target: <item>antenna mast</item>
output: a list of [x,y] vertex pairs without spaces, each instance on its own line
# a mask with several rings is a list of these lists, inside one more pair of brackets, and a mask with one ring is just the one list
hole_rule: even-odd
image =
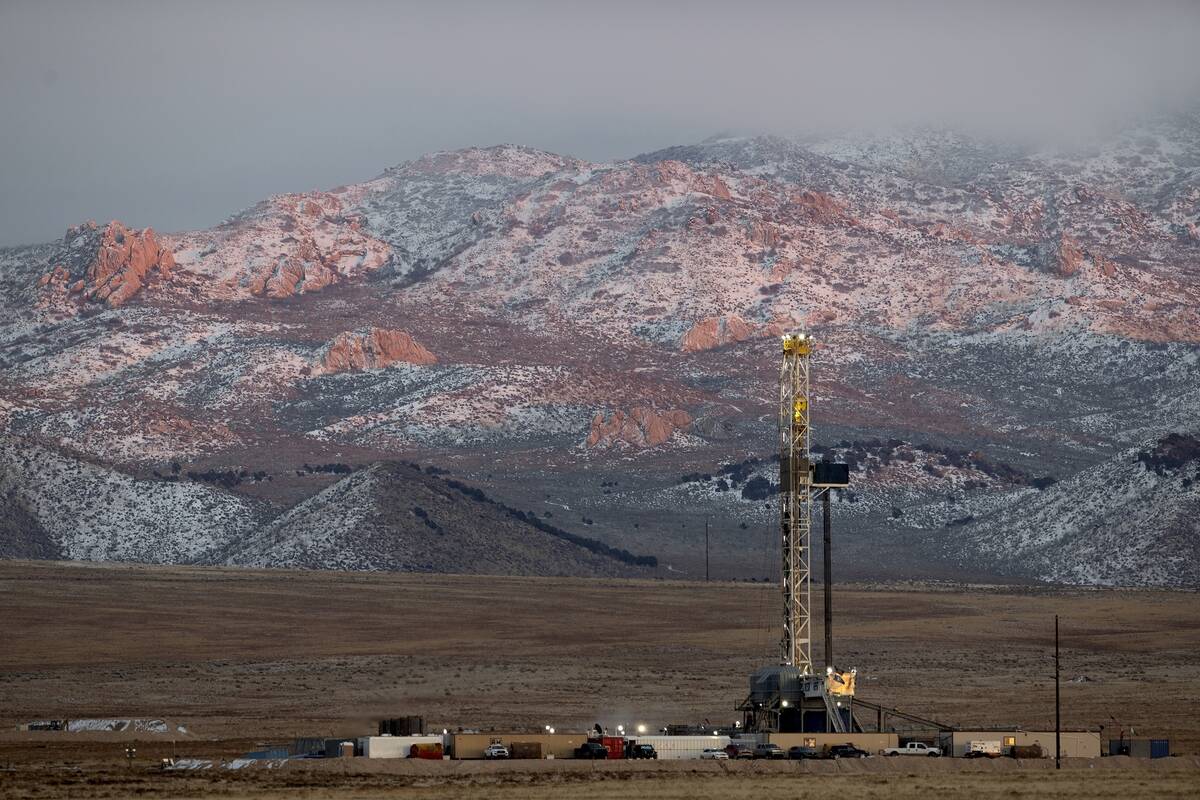
[[784,634],[782,642],[782,664],[796,667],[804,676],[813,674],[811,650],[811,591],[810,576],[812,485],[810,442],[810,389],[809,372],[812,341],[806,333],[791,333],[782,337],[783,357],[780,380],[780,489],[783,569],[782,586],[784,605]]

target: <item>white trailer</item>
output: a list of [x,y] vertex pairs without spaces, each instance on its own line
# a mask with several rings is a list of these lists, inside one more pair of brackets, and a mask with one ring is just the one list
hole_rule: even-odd
[[704,735],[682,736],[654,735],[645,736],[641,735],[630,739],[638,744],[648,744],[653,746],[660,760],[699,759],[702,752],[707,749],[723,749],[729,745],[732,740],[727,736],[708,736]]
[[1001,740],[972,740],[968,742],[964,757],[971,758],[987,757],[992,758],[1000,757],[1003,753]]
[[417,736],[379,736],[361,737],[358,741],[363,756],[367,758],[408,758],[412,752],[413,745],[439,745],[443,743],[443,737],[439,735],[419,735]]

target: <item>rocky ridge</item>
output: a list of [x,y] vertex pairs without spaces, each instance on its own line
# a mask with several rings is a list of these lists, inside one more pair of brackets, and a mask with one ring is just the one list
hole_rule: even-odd
[[71,228],[51,256],[52,268],[38,279],[40,305],[60,305],[70,300],[99,302],[114,308],[123,305],[138,294],[147,280],[154,276],[167,280],[175,263],[173,252],[158,241],[153,230],[148,228],[139,231],[127,229],[122,223],[114,221],[101,228],[93,221]]
[[[945,137],[805,142],[768,137],[720,138],[619,162],[595,164],[510,145],[435,154],[392,168],[364,183],[269,199],[210,230],[159,236],[114,225],[89,229],[60,243],[0,251],[0,423],[14,440],[73,452],[89,463],[152,482],[174,461],[195,474],[268,474],[230,489],[275,521],[301,503],[344,505],[304,464],[383,461],[410,454],[450,467],[515,506],[567,516],[559,525],[632,552],[655,552],[679,573],[696,557],[683,528],[710,514],[723,515],[727,539],[716,543],[733,577],[757,573],[746,536],[775,513],[758,494],[680,487],[671,476],[775,451],[777,333],[802,326],[816,336],[814,413],[819,436],[924,442],[1053,480],[1043,489],[1005,486],[965,462],[897,458],[865,473],[839,510],[855,520],[862,564],[1062,580],[1129,580],[1185,586],[1198,572],[1187,558],[1160,572],[1133,558],[1127,568],[1084,568],[1100,551],[1071,550],[1076,565],[1004,556],[988,536],[1018,522],[1005,509],[1085,488],[1085,475],[1147,441],[1194,430],[1200,416],[1200,245],[1190,233],[1200,219],[1200,193],[1189,164],[1200,163],[1196,125],[1158,124],[1083,154],[1017,152]],[[48,508],[23,501],[22,530],[44,525]],[[1150,522],[1152,541],[1174,541],[1180,530]],[[296,543],[281,522],[277,541]]]
[[371,327],[367,329],[339,334],[319,353],[314,369],[315,374],[333,374],[341,372],[381,369],[395,363],[404,363],[418,365],[429,365],[437,363],[436,357],[404,331]]

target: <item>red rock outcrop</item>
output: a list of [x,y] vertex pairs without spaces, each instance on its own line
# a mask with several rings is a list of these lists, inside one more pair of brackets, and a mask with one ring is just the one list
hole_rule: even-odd
[[781,235],[778,226],[769,222],[759,221],[751,224],[748,234],[749,240],[754,243],[766,248],[772,248],[779,244],[781,240]]
[[683,430],[691,425],[692,419],[685,410],[661,410],[645,406],[636,406],[628,414],[618,409],[608,416],[600,412],[594,416],[585,445],[590,448],[610,448],[622,446],[642,448],[659,446],[669,441],[676,431]]
[[839,224],[856,224],[857,220],[849,214],[848,210],[843,204],[832,197],[821,192],[811,191],[805,191],[791,197],[792,202],[804,216],[815,222],[828,225]]
[[1095,265],[1102,273],[1107,278],[1112,278],[1116,277],[1116,266],[1114,262],[1098,254],[1093,254],[1090,254]]
[[436,357],[404,331],[384,329],[373,327],[365,330],[341,333],[326,346],[318,357],[314,370],[315,374],[326,374],[377,369],[399,362],[421,365],[437,364]]
[[1066,278],[1071,277],[1078,273],[1082,265],[1083,259],[1083,252],[1074,239],[1068,234],[1063,233],[1060,237],[1057,247],[1053,249],[1051,256],[1048,262],[1048,266],[1052,272],[1060,277]]
[[732,199],[732,194],[727,184],[719,177],[715,175],[708,176],[698,176],[693,182],[693,187],[696,191],[708,194],[719,199],[728,201]]
[[696,323],[685,333],[680,342],[680,349],[684,352],[697,352],[709,350],[729,344],[741,342],[755,337],[758,332],[756,328],[736,315],[729,315],[724,317],[710,317]]
[[39,279],[39,286],[64,294],[78,296],[115,307],[122,305],[139,292],[150,274],[156,272],[163,277],[168,277],[175,264],[173,253],[158,241],[152,229],[131,230],[116,220],[101,229],[93,222],[70,228],[63,241],[65,247],[62,260],[68,264],[58,264]]

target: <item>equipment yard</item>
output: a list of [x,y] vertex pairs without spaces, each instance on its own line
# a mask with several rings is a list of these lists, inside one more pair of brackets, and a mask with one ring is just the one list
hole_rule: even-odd
[[[981,796],[1128,796],[1152,779],[1156,797],[1193,796],[1198,782],[1200,667],[1200,628],[1194,592],[1076,590],[1028,586],[838,585],[839,650],[846,664],[860,664],[858,696],[972,730],[1002,729],[1053,730],[1053,614],[1062,616],[1064,730],[1105,726],[1104,740],[1130,734],[1168,738],[1179,759],[1066,759],[1063,773],[1053,774],[1051,761],[873,758],[860,762],[536,761],[292,760],[281,769],[159,771],[161,757],[225,760],[293,738],[370,736],[379,718],[421,713],[432,728],[585,733],[593,724],[659,727],[672,723],[731,725],[746,688],[745,676],[776,652],[777,584],[759,584],[376,574],[2,562],[0,577],[5,612],[0,621],[0,768],[0,795],[65,797],[85,783],[94,794],[269,795],[303,791],[318,797],[337,787],[350,797],[406,786],[414,796],[695,796],[701,779],[705,792],[730,797],[794,796],[796,780],[827,775],[856,796],[904,797],[937,789]],[[18,731],[17,726],[35,719],[162,719],[168,732]],[[138,748],[132,766],[126,766],[124,748]]]

